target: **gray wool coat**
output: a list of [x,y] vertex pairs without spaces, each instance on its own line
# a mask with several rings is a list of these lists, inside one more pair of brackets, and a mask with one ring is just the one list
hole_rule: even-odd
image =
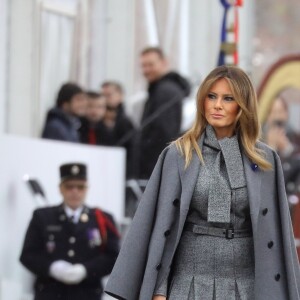
[[[188,168],[184,167],[184,158],[173,143],[162,152],[147,186],[129,231],[122,246],[120,253],[105,289],[107,293],[118,299],[135,300],[151,300],[155,289],[167,276],[171,267],[173,257],[180,239],[201,164],[195,152]],[[243,154],[244,168],[248,191],[253,232],[255,256],[255,300],[300,300],[300,277],[299,266],[295,248],[281,164],[279,157],[274,151],[264,144],[259,142],[257,146],[266,152],[266,159],[274,166],[272,171],[262,171]],[[203,138],[199,142],[202,146]]]

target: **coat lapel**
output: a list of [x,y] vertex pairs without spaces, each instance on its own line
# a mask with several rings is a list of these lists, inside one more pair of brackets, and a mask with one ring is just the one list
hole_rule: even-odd
[[[180,205],[179,229],[176,241],[176,244],[178,244],[189,209],[191,200],[197,180],[198,174],[199,174],[200,162],[199,158],[194,150],[192,160],[190,164],[186,170],[184,167],[184,160],[182,156],[181,158],[180,171],[182,183],[181,206]],[[199,144],[201,150],[202,148],[204,138],[204,134],[202,134],[198,142]]]
[[257,222],[260,208],[261,196],[261,182],[262,172],[257,165],[256,165],[249,160],[249,159],[244,152],[243,154],[243,158],[245,175],[247,184],[248,195],[250,208],[251,219],[252,223],[253,233],[257,233]]

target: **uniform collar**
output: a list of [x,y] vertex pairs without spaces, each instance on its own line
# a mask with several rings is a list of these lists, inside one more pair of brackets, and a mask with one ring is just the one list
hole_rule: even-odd
[[65,213],[69,219],[70,218],[73,217],[73,221],[74,223],[78,223],[79,220],[82,212],[84,208],[83,206],[78,207],[76,210],[71,209],[70,207],[65,204],[64,205],[64,209]]

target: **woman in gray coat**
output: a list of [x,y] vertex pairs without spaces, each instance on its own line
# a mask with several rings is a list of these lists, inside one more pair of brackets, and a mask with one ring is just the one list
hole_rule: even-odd
[[148,184],[105,290],[109,294],[118,299],[137,300],[195,300],[231,300],[235,299],[250,300],[296,300],[300,299],[300,277],[298,260],[296,254],[280,160],[275,152],[264,144],[258,141],[260,130],[257,114],[257,102],[254,89],[247,75],[237,67],[221,66],[213,70],[202,83],[197,95],[197,116],[193,127],[179,139],[173,143],[162,152]]

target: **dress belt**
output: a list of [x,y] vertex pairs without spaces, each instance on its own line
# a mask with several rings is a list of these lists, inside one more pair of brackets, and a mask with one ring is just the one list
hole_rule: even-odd
[[241,229],[237,230],[233,228],[225,228],[209,227],[195,224],[187,222],[184,227],[184,230],[190,231],[197,234],[209,235],[212,236],[223,237],[227,239],[239,238],[246,237],[251,237],[252,235],[252,229]]

